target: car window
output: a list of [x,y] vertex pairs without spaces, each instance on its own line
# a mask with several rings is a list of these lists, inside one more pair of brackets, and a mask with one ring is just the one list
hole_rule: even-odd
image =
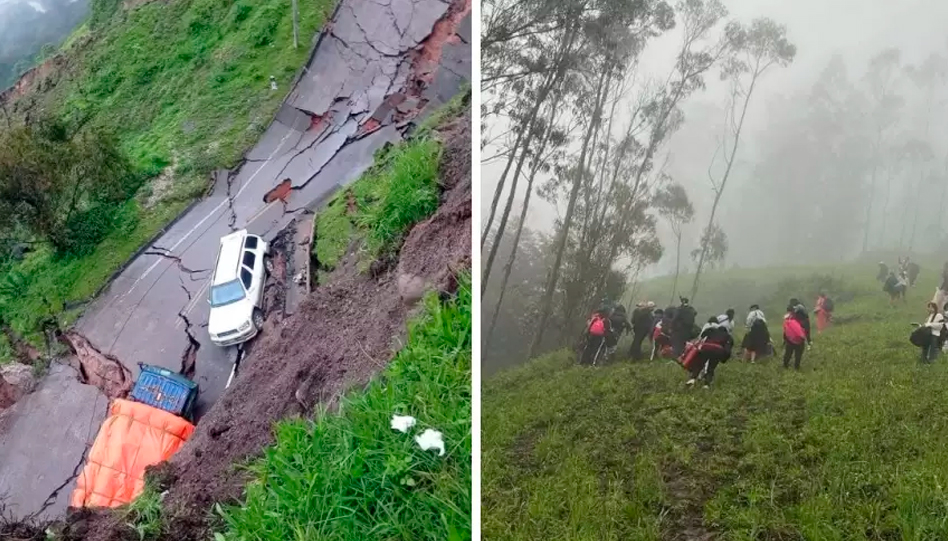
[[236,302],[245,298],[245,291],[240,282],[236,280],[214,286],[210,289],[209,298],[211,306],[216,307],[222,306]]
[[243,260],[243,264],[251,269],[255,268],[255,263],[256,255],[252,252],[245,250]]
[[240,275],[241,276],[241,280],[246,288],[249,289],[251,286],[252,280],[252,276],[251,272],[247,269],[243,268]]
[[245,240],[245,248],[253,250],[257,248],[258,244],[258,239],[256,236],[252,236],[248,235]]

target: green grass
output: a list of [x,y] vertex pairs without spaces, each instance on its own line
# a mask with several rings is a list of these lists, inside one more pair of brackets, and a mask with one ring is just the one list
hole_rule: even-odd
[[[335,0],[318,0],[300,3],[300,47],[293,49],[290,3],[282,0],[188,0],[154,1],[126,11],[117,0],[95,0],[90,20],[71,35],[63,48],[70,68],[53,76],[57,84],[31,96],[34,109],[115,131],[122,147],[137,167],[154,176],[170,166],[173,177],[170,187],[149,210],[133,200],[123,210],[122,224],[90,255],[77,259],[59,259],[43,248],[23,261],[0,268],[0,283],[10,274],[28,277],[29,284],[5,310],[5,317],[17,331],[38,344],[37,322],[50,314],[69,324],[78,313],[62,313],[62,302],[85,300],[144,243],[205,190],[210,170],[232,166],[266,128],[288,89],[291,79],[307,58],[311,37],[325,24]],[[269,76],[275,76],[280,90],[270,91]],[[90,38],[84,46],[75,46],[80,38]],[[0,362],[9,358],[0,346]],[[141,196],[153,189],[147,184]]]
[[[265,451],[263,458],[250,467],[255,479],[247,487],[244,505],[221,510],[228,529],[214,537],[219,540],[351,540],[362,539],[459,541],[471,538],[471,288],[469,275],[463,279],[457,300],[443,306],[434,295],[427,296],[424,313],[410,324],[407,345],[365,391],[354,392],[342,399],[338,414],[322,412],[313,420],[285,420],[276,425],[276,444]],[[447,453],[439,458],[436,451],[422,451],[412,438],[428,427],[443,432]],[[390,429],[390,419],[394,413],[416,417],[419,425],[405,434]]]
[[343,258],[353,240],[364,242],[364,261],[372,261],[395,252],[411,227],[436,212],[439,202],[438,171],[442,145],[434,138],[423,136],[399,144],[377,157],[376,163],[349,188],[340,192],[316,217],[314,250],[320,267],[325,271],[331,271]]
[[[944,356],[932,366],[919,365],[917,348],[908,344],[909,322],[921,320],[936,283],[937,266],[924,264],[921,284],[910,292],[908,304],[891,308],[874,277],[875,266],[848,266],[835,269],[744,270],[711,275],[703,287],[704,298],[722,312],[729,298],[748,296],[769,301],[768,319],[779,344],[779,321],[791,282],[801,291],[815,290],[832,273],[838,323],[816,339],[812,350],[805,355],[801,373],[783,371],[779,361],[771,358],[751,366],[734,359],[718,368],[714,390],[684,389],[685,372],[668,361],[633,363],[622,361],[600,368],[578,367],[570,353],[556,353],[500,374],[484,383],[483,397],[483,538],[494,540],[531,539],[609,540],[694,538],[709,530],[723,540],[948,539],[948,435],[947,366]],[[667,300],[669,284],[650,284]],[[735,304],[742,319],[748,298]],[[812,307],[811,297],[798,293]]]
[[141,494],[124,510],[126,523],[128,527],[134,530],[140,541],[156,538],[162,532],[163,526],[161,511],[161,494],[151,485],[146,483],[145,488]]

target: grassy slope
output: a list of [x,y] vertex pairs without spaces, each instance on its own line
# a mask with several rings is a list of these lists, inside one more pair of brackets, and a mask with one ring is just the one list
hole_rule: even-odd
[[441,145],[433,135],[433,131],[450,120],[464,113],[470,105],[470,88],[461,88],[457,95],[426,119],[418,128],[411,139],[392,148],[376,157],[376,163],[351,186],[337,195],[319,212],[314,221],[313,252],[318,263],[317,272],[329,273],[340,263],[353,240],[364,243],[365,261],[372,261],[394,251],[411,225],[424,219],[437,209],[439,188],[437,176]]
[[[753,366],[733,360],[719,368],[714,391],[683,389],[684,372],[674,363],[617,364],[599,369],[578,368],[568,353],[554,354],[486,381],[483,393],[483,510],[485,539],[664,539],[700,527],[719,532],[719,539],[948,539],[948,483],[944,480],[948,465],[948,401],[944,400],[948,371],[944,359],[932,366],[919,366],[916,349],[908,343],[909,322],[920,320],[936,283],[935,271],[927,270],[905,306],[890,309],[870,266],[835,271],[838,324],[816,340],[801,373],[785,372],[773,358]],[[770,321],[779,322],[779,308],[790,294],[786,276],[797,274],[796,289],[815,291],[819,269],[776,271],[741,271],[710,277],[703,288],[705,300],[722,305],[741,294],[733,288],[755,289],[745,295],[771,304]],[[668,284],[653,285],[663,300],[667,300]],[[751,300],[744,298],[737,306],[740,317]]]
[[[222,511],[229,529],[217,539],[252,539],[282,541],[289,539],[349,540],[356,539],[386,539],[456,541],[470,538],[471,472],[471,302],[470,277],[465,278],[457,301],[442,306],[434,294],[427,298],[424,314],[411,323],[408,344],[366,391],[352,393],[342,401],[339,414],[322,413],[314,420],[287,420],[276,427],[277,441],[251,469],[257,478],[248,486],[245,505]],[[412,438],[428,427],[443,432],[447,452],[442,458],[434,451],[422,451]],[[416,416],[419,424],[405,435],[388,426],[393,413]]]
[[[59,313],[63,302],[82,300],[95,291],[132,253],[204,190],[208,171],[217,167],[232,166],[265,128],[282,99],[293,76],[308,54],[310,38],[323,24],[334,6],[332,0],[300,3],[301,47],[293,49],[290,3],[279,0],[173,0],[169,2],[152,2],[126,12],[120,6],[112,19],[94,12],[91,22],[77,30],[66,46],[74,69],[48,92],[38,95],[38,106],[67,117],[88,117],[91,124],[116,130],[126,151],[139,166],[156,174],[173,163],[173,184],[155,208],[142,208],[150,187],[126,208],[124,226],[115,231],[94,253],[82,259],[65,261],[53,258],[48,251],[37,251],[20,264],[0,270],[0,275],[13,270],[30,275],[29,284],[6,317],[17,330],[36,338],[35,325],[40,316]],[[91,43],[76,49],[73,42],[91,32]],[[281,88],[274,93],[269,87],[269,75],[275,76]],[[66,314],[67,324],[76,314]]]

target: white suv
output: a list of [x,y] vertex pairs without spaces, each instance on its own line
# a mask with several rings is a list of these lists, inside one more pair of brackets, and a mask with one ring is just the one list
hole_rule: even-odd
[[211,307],[208,322],[208,331],[212,342],[223,347],[248,341],[260,331],[264,322],[262,307],[267,270],[266,258],[270,247],[261,237],[249,234],[245,229],[221,237],[219,252],[209,293],[208,301]]

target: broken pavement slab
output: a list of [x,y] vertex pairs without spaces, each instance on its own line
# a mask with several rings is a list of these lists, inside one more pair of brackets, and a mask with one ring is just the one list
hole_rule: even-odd
[[[0,496],[6,495],[7,511],[16,516],[22,516],[38,512],[55,489],[71,478],[87,447],[95,437],[99,425],[106,416],[108,402],[96,388],[78,383],[73,368],[55,363],[34,392],[24,397],[9,410],[0,415],[0,466]],[[69,496],[74,486],[74,478],[60,490],[50,505],[36,518],[52,518],[65,512]]]

